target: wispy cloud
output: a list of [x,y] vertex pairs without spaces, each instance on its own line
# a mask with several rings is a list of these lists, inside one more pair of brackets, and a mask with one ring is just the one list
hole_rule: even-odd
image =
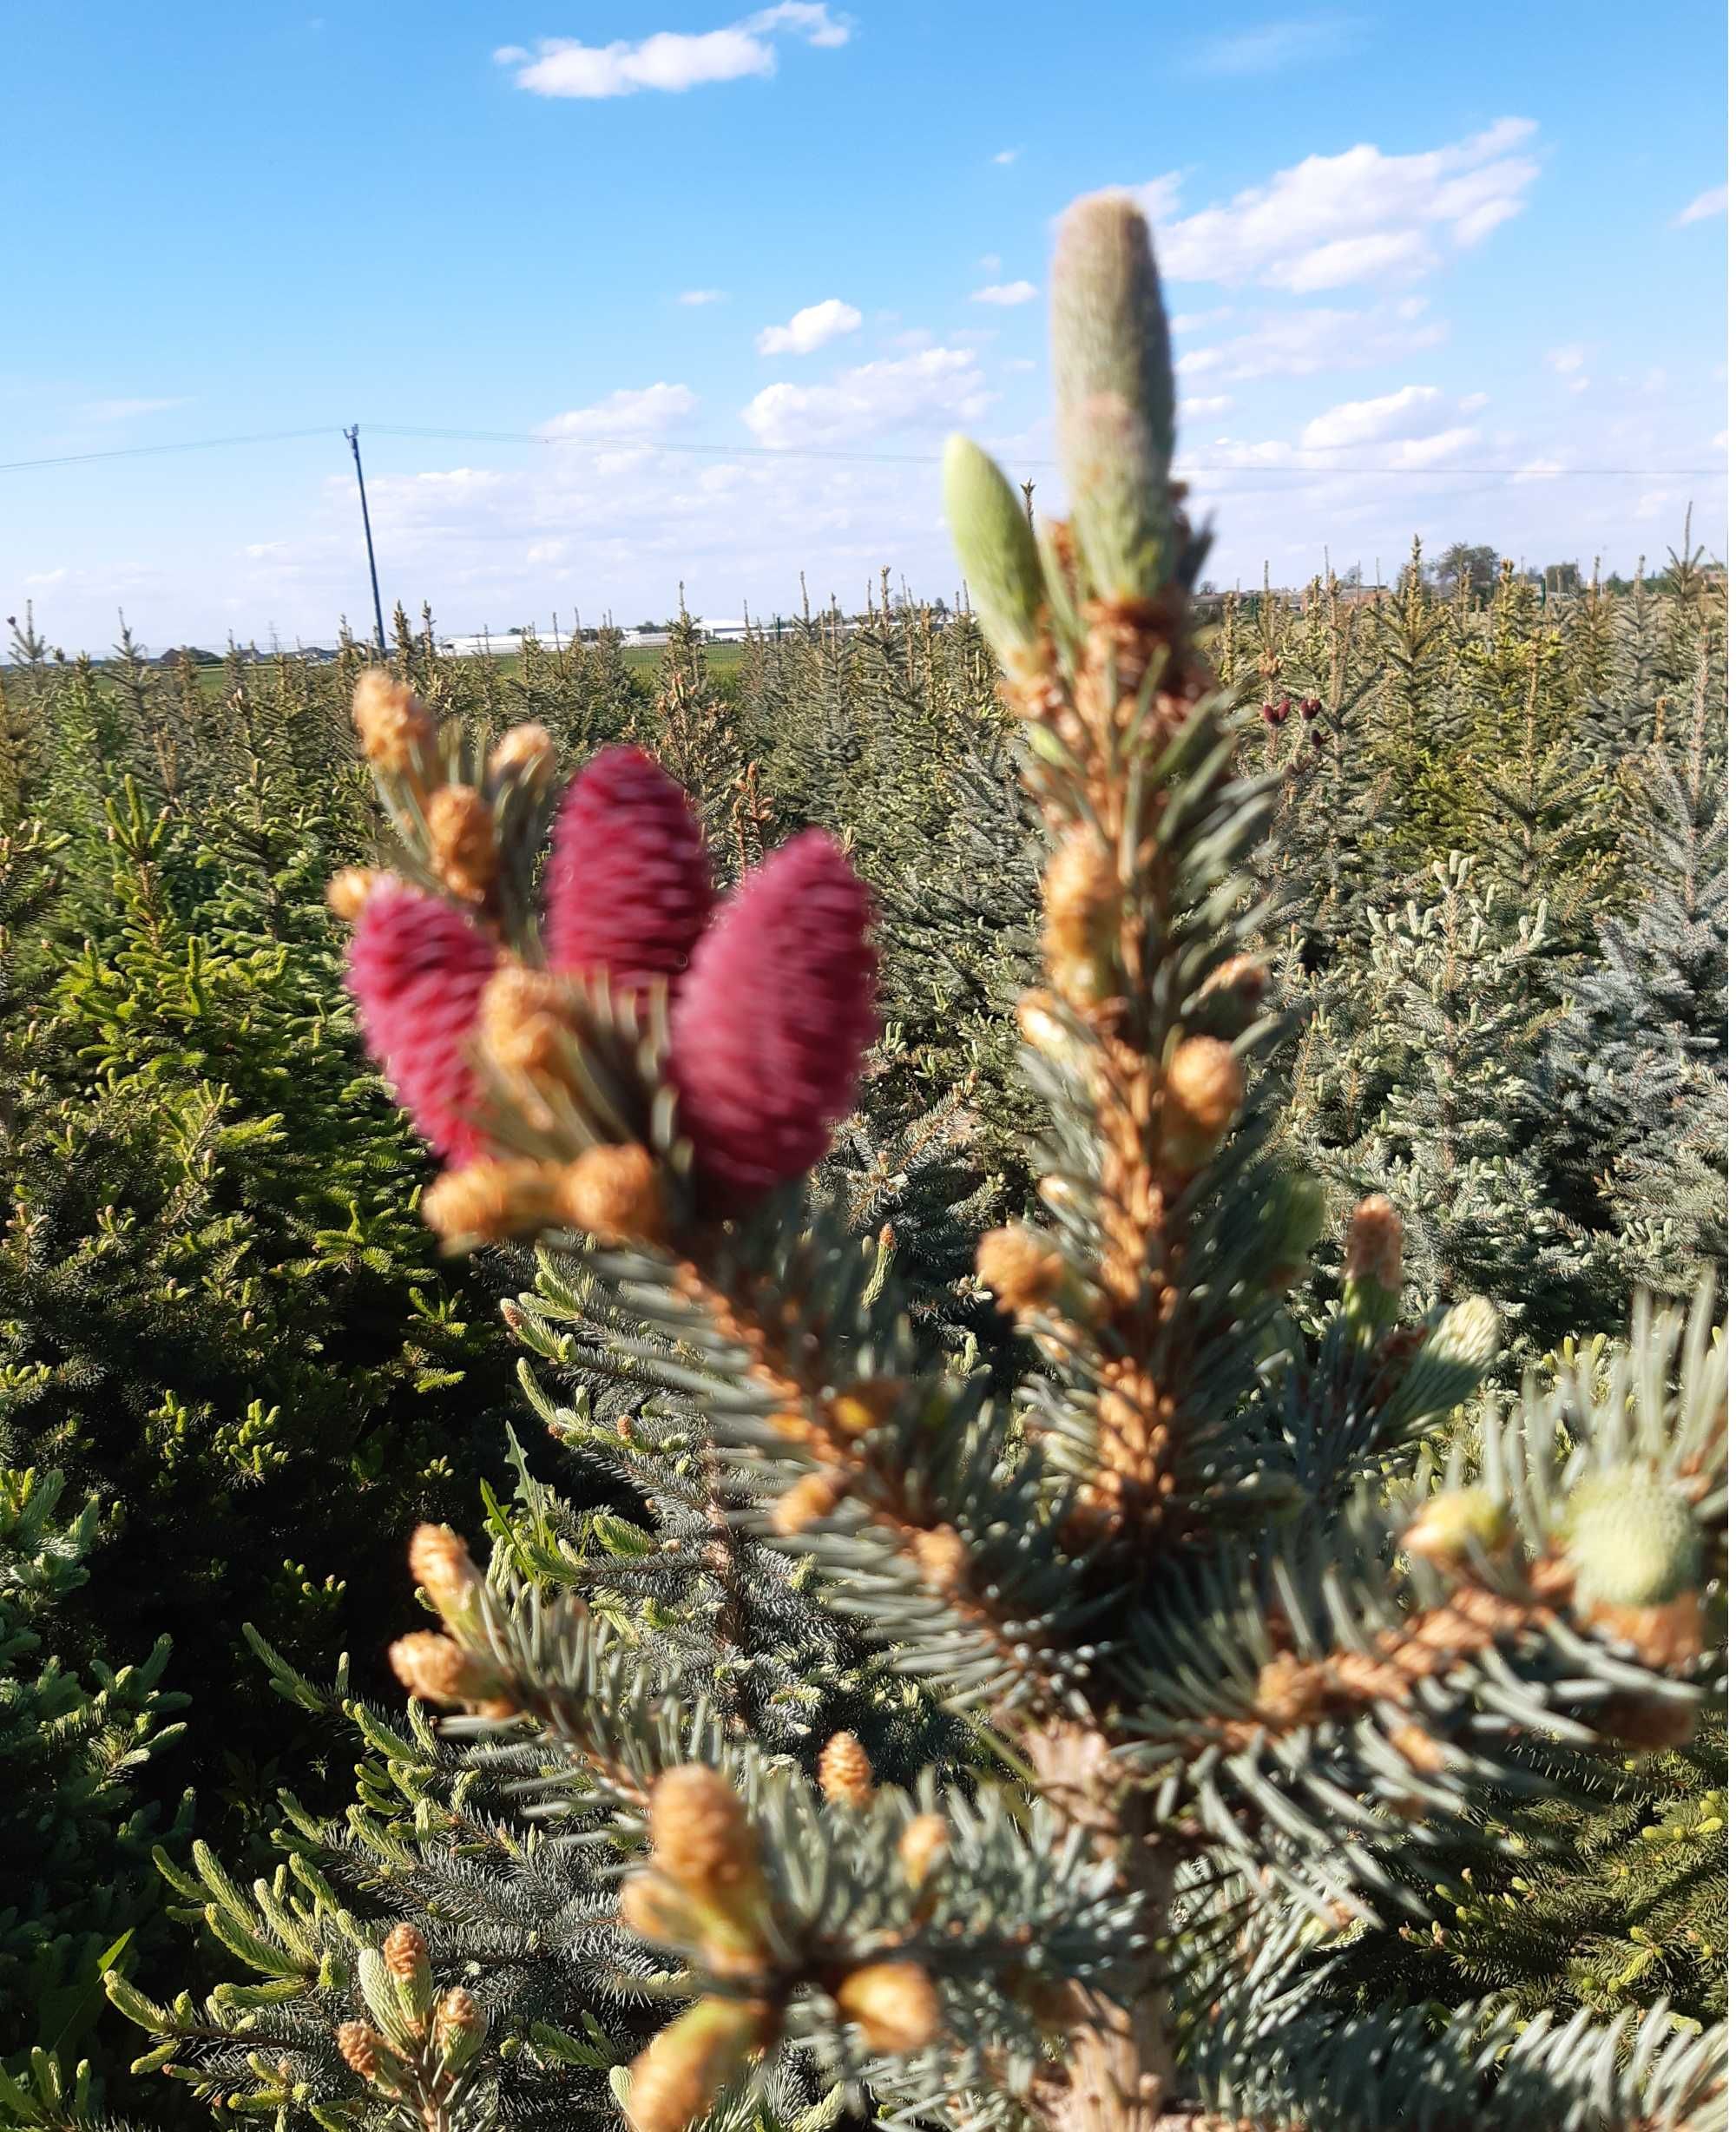
[[585,443],[654,440],[694,411],[700,402],[688,385],[660,381],[646,388],[621,388],[586,408],[563,412],[542,425],[539,434],[554,441]]
[[1445,338],[1445,327],[1401,305],[1359,310],[1315,307],[1262,314],[1223,342],[1190,350],[1178,358],[1175,366],[1180,378],[1226,382],[1277,376],[1303,377],[1326,371],[1371,366],[1437,345]]
[[778,64],[774,40],[779,35],[792,36],[811,46],[831,49],[849,42],[852,23],[817,0],[779,0],[777,3],[718,30],[697,33],[657,31],[636,42],[621,40],[594,47],[571,38],[542,38],[533,49],[510,44],[495,51],[496,63],[512,69],[516,86],[545,97],[599,100],[649,90],[677,94],[701,85],[775,75]]
[[1280,72],[1347,51],[1362,41],[1363,24],[1356,18],[1338,14],[1276,21],[1205,39],[1185,56],[1184,64],[1189,72],[1216,76],[1246,76]]
[[187,396],[168,398],[119,398],[98,399],[83,405],[78,411],[80,417],[86,422],[105,424],[122,423],[138,418],[174,409],[191,404]]
[[971,301],[1004,307],[1012,307],[1032,301],[1039,293],[1035,284],[1028,280],[1021,280],[1008,283],[986,286],[973,292]]
[[1023,151],[1019,148],[1008,148],[996,153],[992,158],[994,163],[1000,166],[1009,166],[1015,162]]
[[719,288],[698,288],[681,292],[675,299],[678,304],[686,306],[702,306],[726,300],[727,293]]
[[1338,405],[1311,420],[1302,430],[1300,440],[1304,451],[1332,451],[1426,429],[1440,395],[1438,387],[1414,384],[1378,398]]
[[1230,284],[1251,282],[1297,293],[1312,293],[1369,280],[1416,278],[1441,264],[1440,240],[1464,251],[1522,210],[1540,165],[1522,150],[1536,130],[1535,121],[1509,117],[1463,141],[1419,154],[1391,155],[1365,142],[1335,155],[1312,155],[1220,204],[1173,220],[1181,188],[1181,175],[1171,172],[1140,188],[1140,198],[1158,227],[1159,258],[1171,280]]
[[856,331],[861,327],[863,313],[856,307],[834,297],[797,311],[786,324],[766,326],[756,338],[756,349],[763,355],[812,353],[832,340]]
[[1544,359],[1547,365],[1563,379],[1567,391],[1575,393],[1584,392],[1588,387],[1591,379],[1584,373],[1588,351],[1580,344],[1569,344],[1547,352]]
[[1673,220],[1673,227],[1680,227],[1724,214],[1727,207],[1727,186],[1718,186],[1706,190],[1695,196]]
[[784,382],[766,387],[743,410],[743,419],[759,444],[786,448],[873,440],[884,434],[914,426],[934,431],[980,417],[990,402],[976,352],[970,349],[937,347],[845,371],[828,384],[806,386]]

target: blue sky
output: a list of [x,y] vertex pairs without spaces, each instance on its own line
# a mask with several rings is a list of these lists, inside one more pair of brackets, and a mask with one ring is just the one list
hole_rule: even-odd
[[0,360],[0,462],[55,458],[273,431],[317,435],[0,471],[0,612],[30,600],[51,639],[100,647],[122,607],[146,644],[253,636],[330,642],[339,611],[363,624],[366,584],[342,424],[361,423],[385,591],[457,631],[611,609],[623,622],[668,612],[680,579],[700,614],[787,611],[808,586],[852,602],[883,563],[922,592],[953,589],[932,462],[948,430],[967,427],[1061,509],[1050,455],[1042,288],[1053,216],[1078,192],[1115,183],[1140,192],[1157,225],[1180,368],[1184,470],[1218,523],[1214,577],[1301,582],[1323,556],[1389,575],[1410,540],[1483,539],[1531,562],[1660,556],[1693,500],[1697,537],[1726,552],[1726,24],[1716,0],[1684,0],[1645,16],[1599,0],[1240,13],[1120,1],[1065,11],[1022,0],[790,0],[743,14],[699,0],[314,0],[314,7],[208,0],[3,0],[10,329]]

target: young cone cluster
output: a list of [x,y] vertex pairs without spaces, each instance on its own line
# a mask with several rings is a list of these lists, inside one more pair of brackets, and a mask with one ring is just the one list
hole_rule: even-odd
[[[457,1166],[425,1194],[424,1214],[443,1236],[475,1242],[543,1230],[584,1229],[608,1242],[663,1240],[674,1205],[706,1217],[727,1217],[812,1168],[854,1100],[862,1059],[877,1030],[869,898],[838,846],[821,831],[804,832],[753,871],[722,910],[714,911],[704,833],[687,796],[647,753],[628,746],[603,749],[570,783],[556,812],[538,931],[529,895],[533,828],[548,781],[549,745],[540,727],[510,731],[473,778],[443,777],[445,745],[412,693],[372,672],[357,690],[357,728],[428,888],[352,870],[332,888],[332,909],[355,923],[348,972],[365,1041],[424,1138]],[[663,1173],[672,1138],[652,1143],[661,1089],[679,1099],[673,1131],[692,1148],[693,1187]],[[648,1026],[654,1045],[648,1084],[631,1037]],[[623,1102],[602,1092],[624,1074]]]

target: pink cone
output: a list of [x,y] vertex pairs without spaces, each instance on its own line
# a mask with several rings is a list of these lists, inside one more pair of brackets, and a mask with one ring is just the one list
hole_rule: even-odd
[[437,1152],[456,1161],[468,1161],[484,1150],[485,1143],[473,1122],[480,1102],[480,1083],[466,1053],[481,995],[496,964],[494,944],[458,910],[433,896],[393,881],[371,893],[358,919],[350,951],[348,977],[366,1045],[419,1133]]
[[546,878],[544,938],[549,966],[559,971],[603,971],[619,990],[639,991],[660,976],[674,990],[711,913],[712,890],[703,830],[685,791],[648,755],[634,747],[612,747],[599,753],[571,783],[556,815]]
[[873,998],[877,958],[865,937],[872,912],[868,893],[831,837],[817,829],[799,834],[750,874],[700,942],[672,1019],[670,1073],[680,1096],[679,1124],[693,1141],[698,1170],[720,1210],[805,1173],[826,1152],[832,1128],[852,1108],[865,1054],[878,1030]]

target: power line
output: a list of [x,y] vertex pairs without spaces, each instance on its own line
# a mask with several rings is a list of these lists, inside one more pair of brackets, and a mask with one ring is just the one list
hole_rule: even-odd
[[[591,451],[648,450],[667,455],[935,466],[941,463],[937,454],[737,444],[676,443],[636,436],[564,437],[543,431],[528,432],[382,424],[367,425],[375,435],[434,440],[576,446]],[[1289,465],[1187,459],[1181,469],[1186,474],[1253,475],[1300,478],[1346,475],[1395,477],[1505,477],[1528,472],[1539,481],[1588,477],[1646,479],[1716,477],[1728,471],[1725,467],[1684,466],[1537,468],[1535,464],[1398,466],[1367,464]],[[336,425],[227,436],[0,463],[0,473],[28,471],[110,460],[322,438],[348,432]],[[1021,466],[1054,469],[1059,463],[1052,458],[1019,457]]]
[[324,427],[229,436],[160,444],[141,445],[3,463],[0,463],[0,472],[19,471],[141,456],[155,455],[323,437],[333,432]]

